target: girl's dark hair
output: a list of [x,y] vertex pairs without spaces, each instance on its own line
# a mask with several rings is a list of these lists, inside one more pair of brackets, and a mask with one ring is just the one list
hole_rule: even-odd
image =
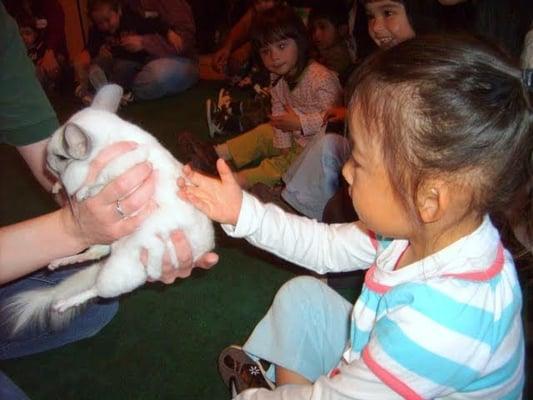
[[103,6],[101,5],[106,5],[110,7],[112,10],[117,11],[121,9],[122,5],[122,0],[88,0],[87,5],[87,10],[89,14],[93,12],[96,8]]
[[295,87],[302,73],[308,64],[310,59],[309,52],[309,46],[307,30],[302,20],[290,6],[280,5],[267,10],[260,14],[255,18],[251,33],[251,41],[255,52],[259,53],[260,49],[275,42],[289,38],[295,40],[298,50],[298,58],[295,75],[290,77],[285,77],[291,89]]
[[[409,22],[411,26],[417,35],[431,33],[441,29],[441,25],[438,11],[440,7],[438,1],[434,0],[390,0],[395,2],[400,3],[404,6]],[[377,0],[360,0],[360,4],[365,5],[374,1],[379,1]]]
[[[384,161],[395,192],[406,208],[418,219],[414,200],[419,188],[428,178],[440,176],[469,189],[473,195],[467,212],[472,211],[482,214],[520,208],[529,230],[533,224],[531,202],[531,186],[533,146],[533,114],[531,97],[522,81],[522,73],[498,48],[468,36],[417,36],[417,37],[370,57],[359,69],[356,77],[357,89],[351,101],[350,111],[357,110],[366,132],[377,132],[374,138],[382,144]],[[517,195],[521,196],[520,204],[516,203]],[[522,193],[529,186],[528,193]]]

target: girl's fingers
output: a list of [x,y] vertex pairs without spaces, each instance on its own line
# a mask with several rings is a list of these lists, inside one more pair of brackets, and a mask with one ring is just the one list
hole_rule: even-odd
[[118,177],[106,185],[98,195],[105,204],[116,203],[116,201],[124,198],[149,178],[154,179],[152,176],[153,168],[149,162],[144,162],[134,166]]
[[180,191],[179,194],[180,197],[190,203],[195,207],[201,211],[209,216],[208,212],[209,208],[206,202],[201,200],[194,192],[198,190],[193,187],[187,187]]
[[225,160],[219,158],[216,163],[217,170],[222,181],[222,183],[236,183],[233,173],[228,165],[225,161]]
[[183,175],[195,186],[202,186],[207,184],[212,181],[216,181],[216,179],[209,177],[206,176],[194,170],[188,165],[186,165],[182,170]]

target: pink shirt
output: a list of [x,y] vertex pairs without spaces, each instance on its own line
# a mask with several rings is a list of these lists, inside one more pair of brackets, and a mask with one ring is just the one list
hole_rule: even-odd
[[282,78],[271,88],[272,106],[272,115],[280,115],[286,113],[284,106],[290,105],[300,119],[302,129],[298,131],[286,132],[274,127],[274,148],[290,148],[294,139],[302,147],[306,145],[315,134],[325,132],[326,126],[323,122],[324,115],[328,109],[334,106],[342,105],[342,89],[336,74],[313,60],[303,72],[296,87],[291,91],[286,81]]

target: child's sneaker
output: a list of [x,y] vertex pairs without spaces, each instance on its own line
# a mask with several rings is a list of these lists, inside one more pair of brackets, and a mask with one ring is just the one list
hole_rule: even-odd
[[234,107],[235,105],[228,91],[224,89],[220,89],[216,103],[212,99],[207,99],[206,104],[206,112],[209,134],[212,139],[217,135],[225,135],[232,131],[238,130],[238,118],[236,117]]
[[275,384],[266,377],[266,369],[268,369],[269,364],[262,361],[255,361],[239,346],[232,345],[223,350],[220,355],[218,361],[218,370],[224,382],[228,388],[233,398],[244,390],[251,388],[265,388],[271,390],[275,388]]
[[94,97],[89,91],[87,87],[86,86],[82,84],[78,84],[75,89],[74,92],[75,96],[79,98],[83,104],[83,105],[88,106],[91,104]]
[[209,137],[214,138],[216,134],[220,135],[224,133],[223,132],[221,121],[219,117],[221,110],[218,109],[211,99],[208,98],[206,101],[206,114],[208,127]]
[[120,103],[122,105],[120,106],[125,106],[133,102],[135,99],[134,95],[132,91],[127,91],[122,95]]
[[91,84],[95,91],[96,92],[102,87],[109,83],[108,82],[108,81],[104,71],[98,66],[96,65],[92,65],[89,70],[88,77]]

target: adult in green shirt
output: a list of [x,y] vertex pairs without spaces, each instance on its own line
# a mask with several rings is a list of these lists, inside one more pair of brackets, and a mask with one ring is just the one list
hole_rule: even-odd
[[[82,202],[74,204],[76,217],[69,206],[38,217],[0,228],[0,303],[22,291],[56,285],[77,269],[60,270],[46,274],[38,270],[54,259],[75,254],[94,244],[111,242],[132,232],[156,205],[151,201],[155,180],[151,165],[145,162],[137,165],[107,185],[99,194]],[[0,141],[15,146],[27,163],[37,179],[45,189],[51,189],[52,183],[45,172],[45,150],[49,137],[59,125],[56,115],[36,78],[31,61],[27,56],[15,22],[8,14],[0,1]],[[118,308],[118,300],[107,300],[90,304],[62,330],[54,331],[41,327],[29,327],[14,336],[10,334],[8,326],[0,325],[0,359],[10,359],[49,350],[96,334],[113,318]],[[180,231],[174,233],[173,237],[180,265],[180,270],[171,269],[170,264],[164,266],[162,281],[169,284],[179,277],[187,277],[194,266],[207,268],[215,264],[219,258],[213,253],[208,253],[193,266],[189,246]],[[121,142],[103,151],[91,167],[88,179],[93,179],[107,162],[117,156],[133,149],[133,143]],[[26,395],[6,376],[0,372],[0,399],[27,399]],[[115,205],[119,198],[126,218],[118,214]]]

